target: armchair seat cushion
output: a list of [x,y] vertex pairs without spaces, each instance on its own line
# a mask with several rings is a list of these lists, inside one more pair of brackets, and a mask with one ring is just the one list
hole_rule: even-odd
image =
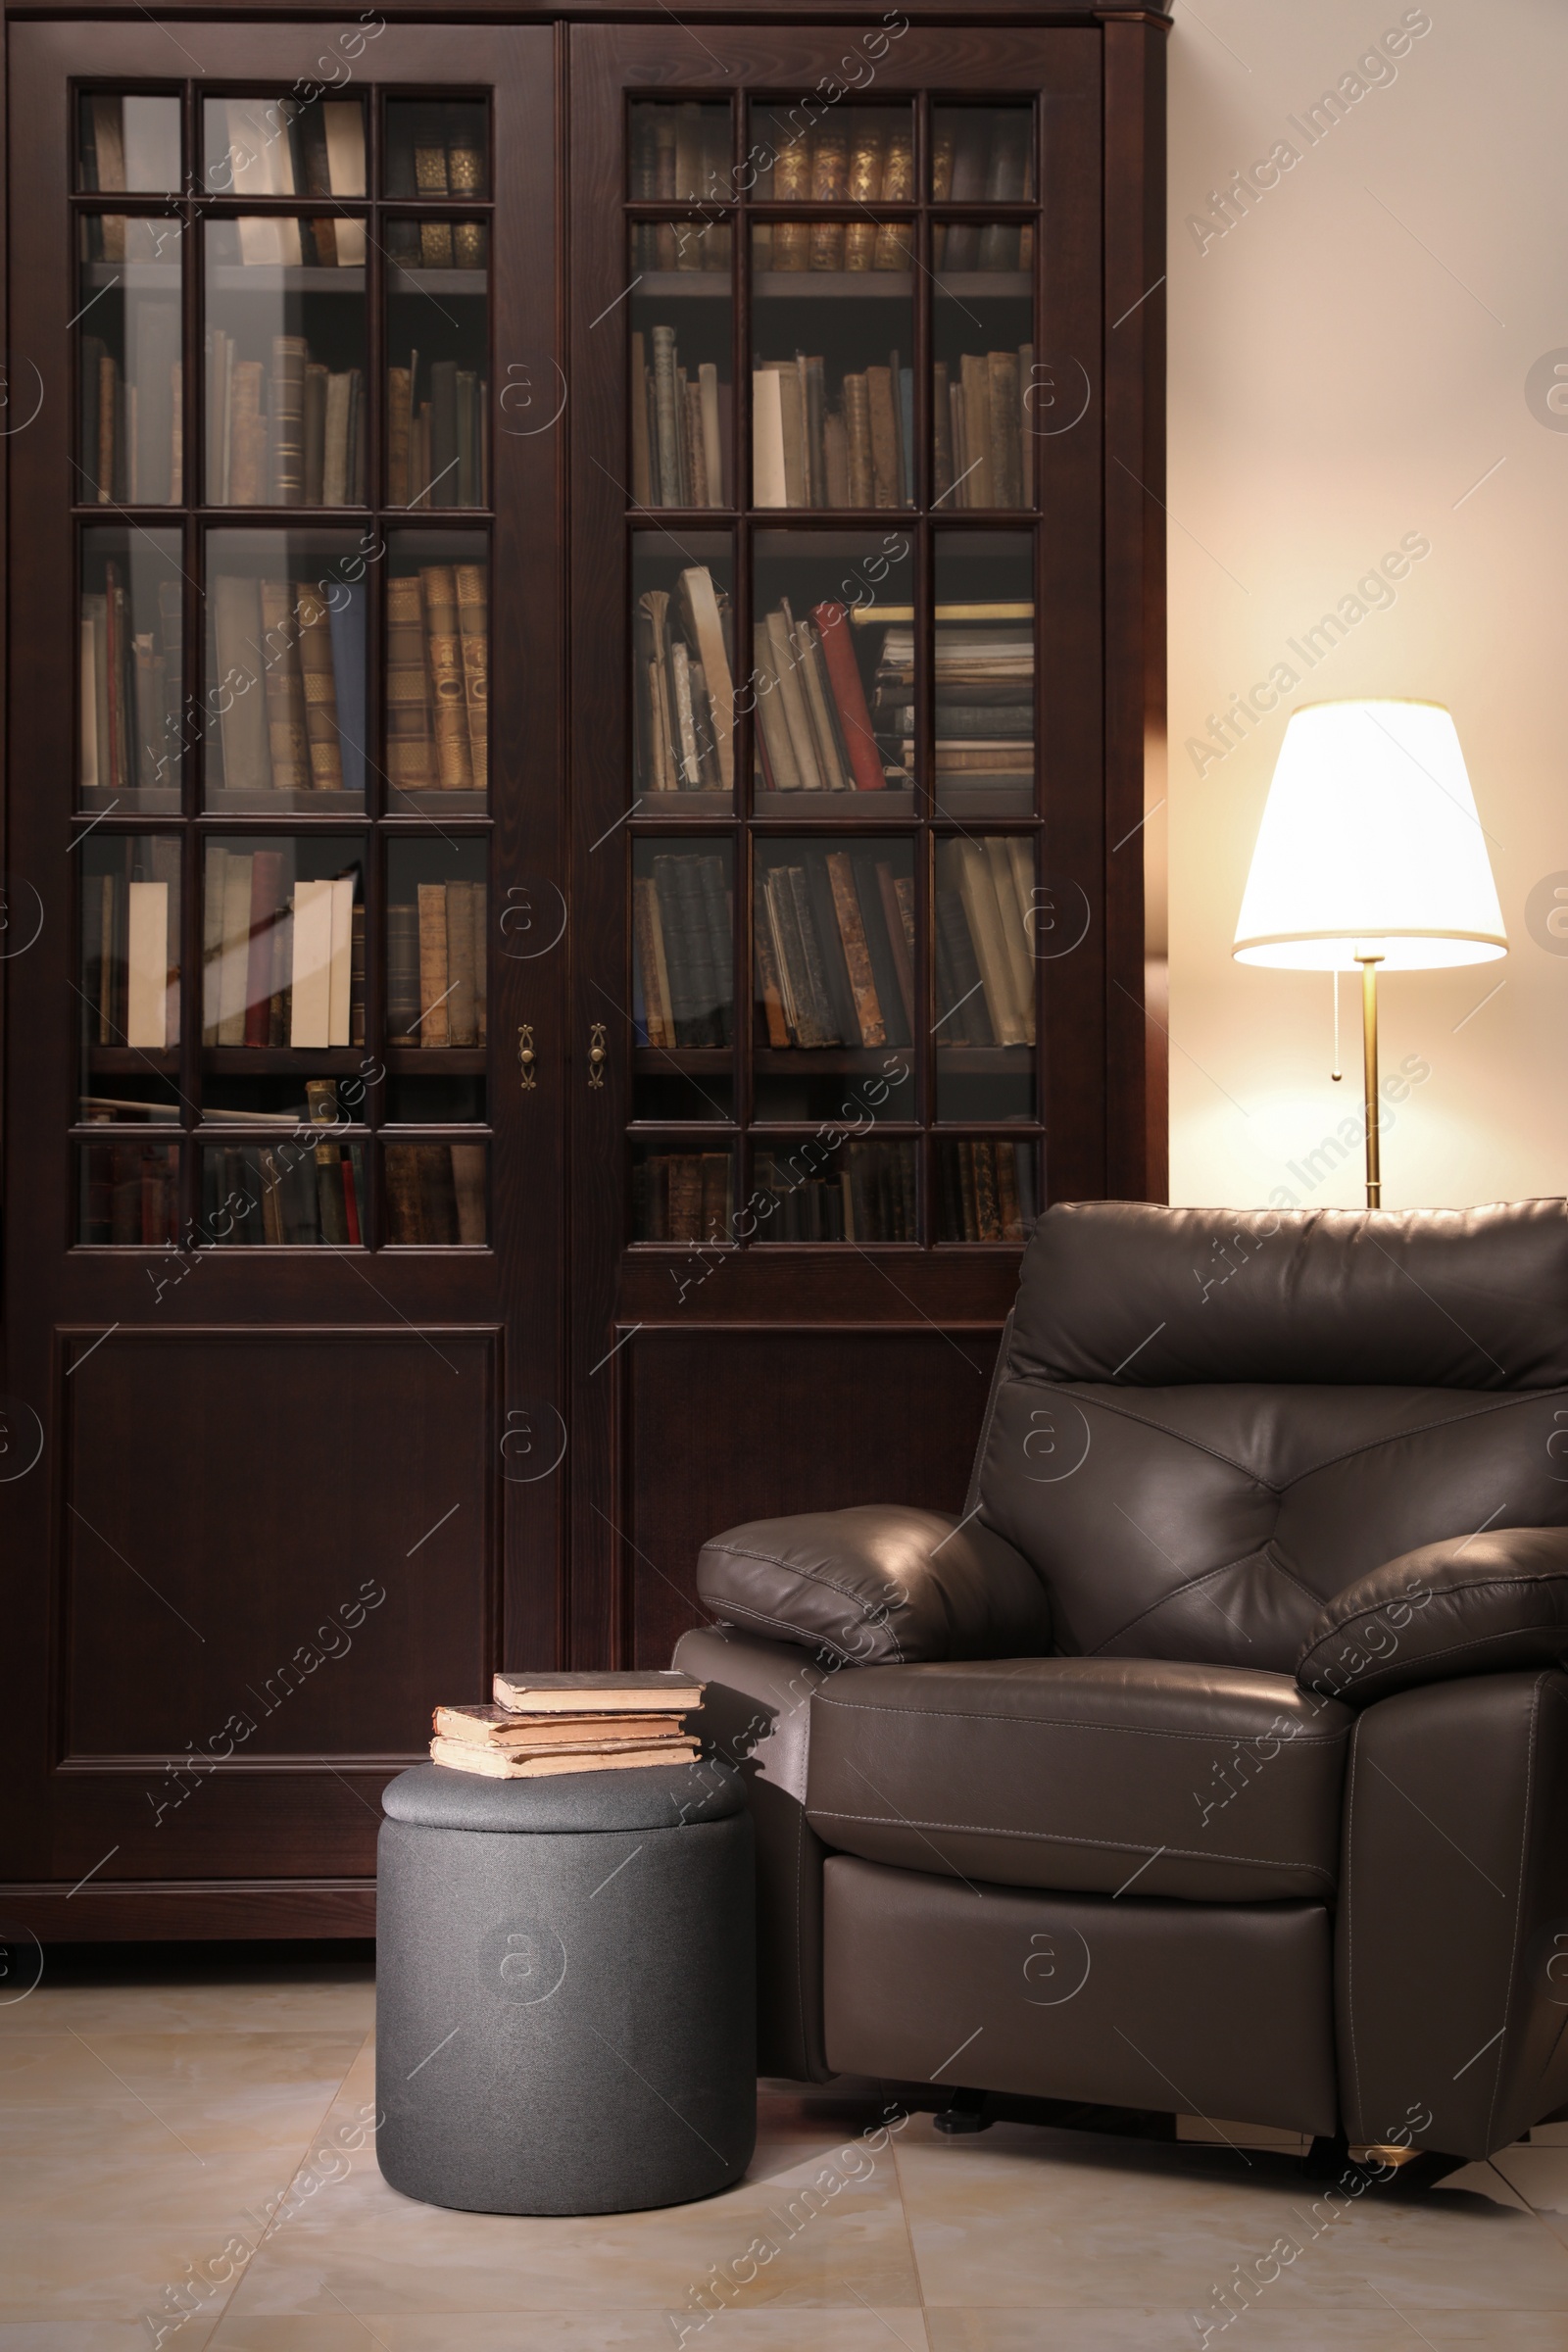
[[1347,1743],[1355,1716],[1339,1701],[1305,1692],[1287,1675],[1182,1661],[1043,1657],[874,1667],[836,1675],[812,1696],[807,1809],[811,1826],[830,1847],[873,1861],[971,1881],[1061,1890],[1229,1903],[1335,1895]]

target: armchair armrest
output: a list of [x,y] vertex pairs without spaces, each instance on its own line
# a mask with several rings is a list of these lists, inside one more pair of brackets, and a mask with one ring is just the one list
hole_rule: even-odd
[[1050,1646],[1051,1617],[1045,1586],[1023,1554],[973,1518],[957,1523],[950,1515],[885,1503],[746,1523],[710,1540],[699,1556],[696,1587],[716,1620],[806,1646],[843,1666],[1041,1654]]
[[1467,1675],[1524,1670],[1558,1663],[1568,1656],[1568,1528],[1517,1528],[1429,1544],[1396,1557],[1353,1583],[1327,1604],[1315,1619],[1297,1664],[1297,1679],[1303,1688],[1364,1707],[1397,1690]]

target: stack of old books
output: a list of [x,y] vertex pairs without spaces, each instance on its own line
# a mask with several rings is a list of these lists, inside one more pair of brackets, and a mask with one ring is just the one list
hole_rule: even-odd
[[433,1716],[432,1760],[449,1768],[495,1778],[520,1778],[662,1765],[698,1756],[699,1740],[685,1730],[685,1718],[700,1704],[705,1685],[684,1673],[667,1671],[652,1673],[498,1673],[493,1680],[493,1705],[437,1706]]

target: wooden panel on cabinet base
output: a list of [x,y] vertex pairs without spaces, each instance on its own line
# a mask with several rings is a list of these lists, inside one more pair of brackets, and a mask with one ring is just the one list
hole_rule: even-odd
[[24,1928],[41,1943],[317,1938],[361,1938],[374,1934],[375,1882],[369,1879],[212,1881],[170,1885],[147,1881],[74,1888],[63,1883],[0,1885],[0,1927],[13,1936]]
[[996,1358],[1001,1319],[995,1327],[947,1331],[935,1325],[740,1329],[715,1325],[641,1330],[621,1349],[617,1446],[622,1503],[618,1639],[622,1663],[639,1668],[664,1667],[680,1633],[706,1620],[693,1581],[698,1551],[708,1537],[749,1519],[886,1499],[958,1513],[964,1494]]

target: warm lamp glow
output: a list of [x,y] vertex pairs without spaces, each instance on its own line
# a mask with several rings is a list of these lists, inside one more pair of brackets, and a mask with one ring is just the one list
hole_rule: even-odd
[[1452,717],[1444,707],[1423,702],[1383,700],[1317,704],[1293,713],[1280,751],[1245,892],[1232,954],[1244,962],[1295,969],[1351,969],[1358,955],[1378,957],[1383,972],[1482,962],[1504,956],[1508,944],[1475,801]]

